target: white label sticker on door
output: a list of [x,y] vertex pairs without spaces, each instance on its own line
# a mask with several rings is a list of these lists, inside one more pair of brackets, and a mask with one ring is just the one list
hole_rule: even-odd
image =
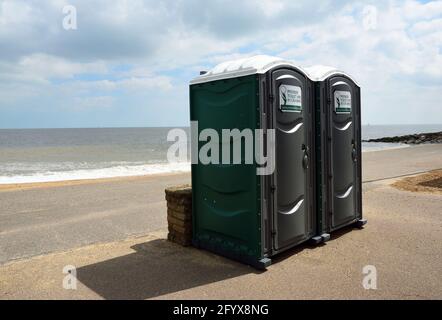
[[280,99],[279,106],[281,111],[286,112],[302,112],[302,91],[301,87],[297,86],[281,84],[279,88]]
[[338,114],[347,114],[351,113],[351,107],[352,109],[351,102],[351,93],[348,91],[335,91],[334,94],[334,100],[335,112]]

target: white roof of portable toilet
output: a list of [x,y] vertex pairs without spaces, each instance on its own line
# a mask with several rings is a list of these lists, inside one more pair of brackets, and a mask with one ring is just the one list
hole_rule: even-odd
[[321,65],[316,65],[309,67],[305,68],[305,70],[309,77],[314,81],[322,81],[326,79],[331,76],[338,75],[342,75],[346,76],[352,80],[355,84],[359,86],[358,82],[352,77],[346,73],[333,67]]
[[256,56],[234,60],[221,63],[216,66],[208,72],[193,79],[190,83],[191,84],[203,83],[211,81],[231,78],[255,74],[262,74],[275,67],[280,66],[284,66],[293,67],[308,76],[306,72],[300,67],[296,65],[292,62],[281,58],[265,55],[258,55]]

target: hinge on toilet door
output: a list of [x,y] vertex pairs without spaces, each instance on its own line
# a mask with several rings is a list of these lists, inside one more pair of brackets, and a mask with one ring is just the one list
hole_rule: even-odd
[[274,95],[273,94],[269,94],[269,100],[272,104],[274,100]]

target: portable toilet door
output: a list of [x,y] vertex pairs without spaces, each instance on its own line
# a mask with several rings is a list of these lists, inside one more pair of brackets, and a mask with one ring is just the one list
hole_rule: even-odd
[[316,111],[315,115],[316,129],[316,174],[317,184],[316,193],[318,217],[317,237],[314,239],[328,239],[328,233],[348,225],[355,224],[361,228],[366,222],[362,217],[361,136],[361,108],[360,87],[349,75],[330,67],[317,66],[306,69],[310,76],[315,81]]
[[[257,56],[249,58],[224,62],[190,82],[190,107],[191,121],[198,121],[198,134],[207,129],[214,129],[221,135],[222,129],[253,129],[261,129],[265,134],[263,141],[265,156],[272,156],[271,146],[266,144],[271,128],[275,133],[275,169],[266,175],[258,175],[256,170],[259,166],[255,160],[253,165],[236,164],[232,165],[208,163],[203,165],[199,159],[192,160],[193,216],[193,245],[252,265],[258,268],[266,268],[270,263],[273,255],[310,239],[315,234],[315,226],[313,177],[314,157],[312,119],[314,110],[312,83],[303,71],[291,62],[268,56]],[[234,138],[227,142],[222,140],[223,150],[233,149]],[[192,140],[192,145],[198,145],[198,154],[203,146],[201,142]]]
[[313,104],[313,89],[311,81],[298,69],[282,67],[272,70],[268,75],[267,79],[270,83],[270,98],[269,117],[270,121],[269,128],[275,130],[276,145],[275,171],[273,175],[269,177],[272,188],[270,195],[272,207],[270,211],[273,213],[273,249],[277,252],[293,246],[311,238],[314,228],[314,181],[313,177],[314,161],[313,133],[312,122],[314,109]]

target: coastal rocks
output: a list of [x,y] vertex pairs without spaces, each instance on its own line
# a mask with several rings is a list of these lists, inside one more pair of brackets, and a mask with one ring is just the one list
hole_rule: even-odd
[[165,191],[167,206],[168,236],[168,240],[179,244],[185,246],[191,245],[192,235],[192,189],[190,185],[182,185],[168,188]]
[[379,138],[375,139],[363,140],[363,142],[374,142],[397,143],[414,144],[437,143],[442,143],[442,132],[434,132],[432,133],[424,133],[407,135],[401,136],[387,137]]

